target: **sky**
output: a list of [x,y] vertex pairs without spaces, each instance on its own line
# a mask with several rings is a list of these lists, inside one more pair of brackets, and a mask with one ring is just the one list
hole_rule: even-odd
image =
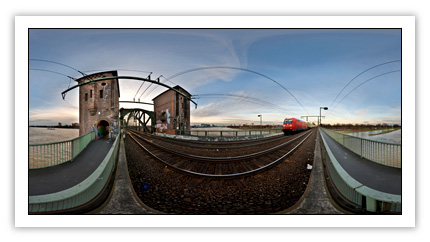
[[[321,111],[324,123],[374,123],[401,124],[401,29],[396,29],[29,29],[29,125],[69,124],[78,122],[78,89],[70,90],[63,101],[61,92],[78,83],[68,77],[79,78],[83,76],[77,70],[88,74],[117,69],[120,76],[148,77],[150,71],[152,80],[158,77],[169,86],[179,85],[192,94],[198,104],[197,108],[191,103],[191,123],[240,124],[259,124],[261,114],[263,124],[281,124],[284,118],[299,118],[306,120],[303,116],[318,116],[322,107],[329,107]],[[121,101],[139,100],[148,103],[167,88],[146,83],[141,87],[141,80],[119,80]],[[142,108],[152,111],[153,107],[149,105],[120,103],[123,108]],[[309,118],[308,121],[316,122],[317,118]]]

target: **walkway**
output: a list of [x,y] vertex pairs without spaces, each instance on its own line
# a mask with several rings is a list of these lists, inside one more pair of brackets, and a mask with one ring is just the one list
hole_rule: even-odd
[[98,209],[89,214],[155,214],[152,210],[142,203],[137,201],[133,193],[131,184],[128,172],[124,144],[124,140],[121,140],[119,151],[118,164],[113,191],[110,197],[107,202]]
[[360,157],[360,156],[345,148],[325,133],[321,132],[331,151],[344,170],[352,177],[359,182],[370,188],[383,192],[392,194],[401,195],[402,169],[385,166]]
[[330,194],[327,190],[324,177],[321,157],[319,136],[317,134],[314,156],[313,170],[312,171],[308,190],[305,192],[303,200],[298,207],[285,214],[315,214],[313,215],[322,214],[348,214],[350,213],[340,208],[331,198]]
[[64,163],[56,166],[45,168],[28,170],[28,178],[29,196],[48,194],[58,192],[73,187],[81,182],[94,172],[106,156],[113,143],[113,142],[106,139],[100,139],[90,142],[86,148],[71,162]]

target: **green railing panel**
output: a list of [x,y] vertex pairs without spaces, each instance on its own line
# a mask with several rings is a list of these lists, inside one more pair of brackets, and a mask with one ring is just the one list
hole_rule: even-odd
[[[366,197],[366,210],[372,212],[383,212],[387,211],[394,212],[401,212],[401,195],[390,194],[370,188],[359,182],[349,175],[342,167],[334,156],[327,144],[323,136],[319,134],[321,141],[322,158],[332,181],[337,190],[341,193],[343,197],[357,205],[364,207],[362,200],[363,196]],[[334,139],[343,140],[344,137],[334,134]],[[323,129],[324,133],[327,129]]]
[[100,193],[107,182],[111,173],[115,166],[115,160],[118,152],[120,140],[120,136],[118,136],[105,158],[99,166],[90,176],[80,183],[66,190],[50,194],[33,196],[29,196],[29,213],[54,212],[74,208],[87,203],[96,197]]
[[50,143],[42,144],[29,144],[29,169],[35,169],[48,167],[57,165],[73,160],[91,141],[95,139],[95,132],[91,132],[84,135],[74,139],[66,141]]
[[331,130],[324,128],[321,129],[332,138],[346,148],[350,150],[361,157],[362,157],[377,163],[392,167],[401,168],[401,144],[397,144],[377,141],[356,137]]

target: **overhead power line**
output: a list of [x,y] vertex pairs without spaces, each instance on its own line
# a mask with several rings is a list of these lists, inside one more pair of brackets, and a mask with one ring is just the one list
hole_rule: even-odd
[[71,79],[76,80],[76,78],[71,77],[67,75],[57,72],[43,69],[31,68],[28,70],[40,71],[49,72],[61,75],[67,77]]
[[45,62],[52,63],[64,66],[74,70],[78,72],[84,76],[86,76],[86,74],[72,67],[58,62],[46,60],[40,59],[28,59],[32,61],[36,61]]
[[402,60],[395,60],[393,61],[385,62],[371,67],[363,71],[357,75],[346,84],[338,94],[329,107],[332,107],[335,102],[339,96],[345,89],[349,84],[361,75],[370,70],[380,66],[392,63],[399,62]]
[[204,67],[196,68],[188,70],[175,74],[168,78],[166,79],[168,80],[172,79],[178,76],[191,72],[208,69],[230,69],[244,71],[256,74],[261,76],[272,81],[278,85],[283,89],[289,93],[297,102],[303,109],[306,113],[308,113],[307,111],[298,99],[286,88],[278,82],[275,80],[261,73],[251,70],[243,68],[236,67],[222,66],[211,66],[207,67]]
[[193,99],[206,98],[227,98],[225,97],[233,98],[237,100],[239,100],[253,103],[264,106],[270,108],[281,110],[284,112],[290,112],[290,111],[284,108],[274,104],[267,101],[252,97],[242,95],[228,94],[198,94],[192,96]]
[[[165,80],[160,82],[162,83],[169,82],[173,84],[173,85],[177,85],[177,84],[171,81],[170,81],[163,76],[162,75],[158,78],[163,77],[164,79]],[[158,86],[158,85],[153,87],[149,90],[150,91],[146,93],[146,97],[147,96],[153,91],[160,86]],[[139,100],[143,95],[149,88],[150,87],[152,86],[152,82],[139,97]]]
[[345,95],[343,99],[339,102],[337,104],[333,109],[330,109],[333,111],[346,97],[359,87],[368,82],[378,77],[392,73],[396,72],[400,72],[402,70],[395,70],[393,71],[387,72],[373,77],[363,82],[350,91],[349,93]]

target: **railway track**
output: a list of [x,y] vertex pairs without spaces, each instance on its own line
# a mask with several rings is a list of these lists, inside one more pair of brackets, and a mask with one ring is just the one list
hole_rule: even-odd
[[[128,131],[129,137],[143,150],[147,157],[155,160],[171,170],[187,176],[202,178],[217,179],[230,179],[241,178],[259,173],[267,170],[275,166],[281,162],[304,142],[313,133],[313,129],[290,137],[281,136],[271,139],[261,139],[252,141],[248,141],[243,144],[236,142],[218,142],[214,145],[215,142],[194,142],[191,149],[198,149],[206,154],[212,152],[216,153],[217,157],[192,154],[186,150],[190,142],[166,140],[159,139],[133,131]],[[242,150],[246,147],[249,151],[265,145],[265,149],[239,155],[232,150]]]
[[[268,143],[272,143],[281,140],[285,140],[285,136],[281,133],[279,135],[268,137],[255,139],[232,141],[216,141],[218,142],[207,141],[187,140],[185,146],[200,149],[239,149],[267,144]],[[149,137],[155,141],[176,145],[184,146],[184,141],[179,139],[164,137],[153,135],[143,132],[132,130],[128,130],[134,134],[138,134],[142,136]]]
[[[311,172],[308,168],[308,164],[313,164],[316,132],[306,134],[303,132],[298,134],[289,136],[273,136],[268,139],[254,139],[241,144],[244,141],[236,142],[195,142],[176,140],[172,144],[171,139],[154,137],[149,135],[140,135],[151,143],[147,143],[135,135],[135,139],[159,158],[173,166],[186,170],[183,172],[169,166],[155,158],[145,151],[130,137],[134,134],[126,136],[125,143],[128,171],[135,194],[144,204],[162,213],[173,214],[273,214],[291,207],[302,197],[308,183]],[[252,157],[234,160],[228,159],[224,161],[217,159],[223,157],[238,157],[260,152],[288,142],[288,144],[270,152]],[[209,160],[185,157],[160,149],[150,144],[157,144],[186,155],[209,157]],[[254,171],[279,159],[281,160],[270,167]],[[247,173],[243,175],[235,175],[228,177],[212,176]],[[203,175],[191,175],[188,171],[205,174]],[[283,158],[282,157],[298,145],[298,147]],[[266,142],[272,138],[274,142]],[[303,139],[309,134],[307,140]]]

